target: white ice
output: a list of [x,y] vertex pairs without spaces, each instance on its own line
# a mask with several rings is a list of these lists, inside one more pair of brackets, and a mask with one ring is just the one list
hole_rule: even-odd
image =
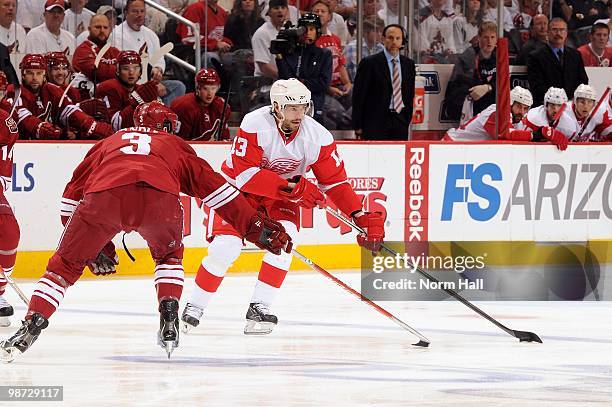
[[[273,309],[280,322],[271,336],[244,336],[244,317],[256,275],[227,276],[198,329],[192,335],[183,335],[170,361],[155,340],[158,322],[154,290],[151,279],[123,279],[115,277],[81,281],[68,290],[64,303],[34,346],[12,364],[0,365],[2,385],[64,385],[64,405],[85,406],[226,406],[247,405],[270,406],[336,405],[407,406],[612,406],[612,303],[597,302],[478,302],[481,307],[510,328],[536,332],[545,343],[520,343],[456,301],[432,302],[386,302],[380,303],[433,341],[428,349],[411,347],[415,338],[318,274],[291,272]],[[17,308],[12,327],[0,329],[0,338],[14,333],[26,309],[8,287],[7,297]],[[359,273],[334,273],[358,289]],[[192,289],[193,279],[187,279],[182,305]],[[21,282],[22,288],[29,294],[34,284]],[[36,406],[60,404],[36,402]]]

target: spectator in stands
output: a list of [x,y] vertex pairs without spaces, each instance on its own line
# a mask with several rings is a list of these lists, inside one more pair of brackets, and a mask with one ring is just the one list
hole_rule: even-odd
[[29,54],[44,54],[48,52],[63,52],[68,55],[73,55],[75,48],[75,39],[73,35],[67,31],[62,29],[61,26],[65,16],[64,0],[47,0],[44,5],[44,10],[43,15],[44,19],[44,23],[30,30],[26,36],[25,45],[25,52]]
[[357,7],[356,0],[340,0],[336,8],[336,12],[343,16],[343,18],[348,19],[348,17],[352,14],[356,13]]
[[[496,60],[497,26],[491,22],[483,22],[479,29],[477,46],[468,48],[465,52],[460,55],[458,61],[455,65],[448,83],[444,102],[445,114],[448,119],[462,122],[476,115],[495,102],[496,88]],[[461,117],[464,104],[468,112],[467,117]]]
[[321,25],[321,29],[322,33],[316,41],[316,45],[321,48],[326,48],[330,50],[332,55],[332,73],[331,82],[328,88],[323,109],[324,119],[325,126],[329,129],[350,129],[351,125],[349,116],[346,114],[351,105],[351,95],[352,83],[346,69],[346,61],[344,57],[340,39],[334,34],[329,32],[328,25],[331,20],[331,10],[325,1],[316,1],[312,6],[312,12],[320,17]]
[[364,0],[364,4],[363,8],[364,12],[364,17],[375,16],[381,8],[380,0]]
[[25,28],[26,32],[35,27],[43,23],[43,16],[41,13],[42,8],[44,10],[45,0],[19,0],[17,11],[16,21],[20,24]]
[[431,0],[430,7],[431,14],[420,21],[419,28],[419,44],[418,48],[422,56],[424,63],[445,63],[449,62],[449,56],[457,52],[457,47],[455,43],[454,31],[454,25],[455,15],[447,13],[444,9],[447,0]]
[[[384,0],[382,3],[382,7],[377,13],[378,17],[382,19],[386,25],[393,24],[399,24],[399,15],[398,17],[399,9],[399,0]],[[406,19],[402,25],[406,25],[407,21]]]
[[[138,52],[141,56],[144,54],[150,55],[156,52],[160,47],[159,37],[150,29],[144,25],[146,10],[144,0],[128,0],[124,9],[124,15],[125,21],[121,24],[115,27],[112,33],[114,46],[123,51],[128,50],[132,50]],[[163,56],[157,61],[149,61],[152,67],[150,78],[161,83],[160,91],[160,95],[164,104],[169,105],[174,98],[184,94],[186,89],[184,84],[176,80],[164,80],[163,75],[165,68],[165,61]],[[149,67],[145,66],[142,68],[146,69]]]
[[406,40],[403,28],[397,25],[388,25],[383,31],[383,41],[385,48],[383,52],[369,56],[361,61],[358,67],[353,92],[353,99],[352,120],[356,135],[367,140],[408,140],[408,127],[412,118],[415,81],[415,66],[412,60],[400,54],[401,49]]
[[254,75],[273,79],[278,79],[278,71],[275,60],[275,56],[271,54],[269,49],[272,40],[276,38],[285,21],[288,19],[288,13],[287,0],[270,0],[268,13],[270,20],[259,27],[252,37],[252,42],[255,66],[254,71]]
[[[8,81],[7,77],[4,71],[0,71],[0,100],[1,102],[6,93],[9,84]],[[1,104],[0,106],[0,110],[2,108]]]
[[[384,47],[381,41],[382,37],[382,30],[384,27],[384,23],[380,18],[371,16],[363,20],[363,31],[362,54],[362,58],[378,53],[383,51]],[[346,67],[350,80],[353,81],[357,70],[357,42],[355,38],[345,47],[343,53],[346,60]]]
[[117,70],[117,58],[120,52],[118,49],[112,46],[108,49],[101,59],[97,70],[94,65],[96,57],[107,41],[111,32],[109,20],[105,14],[96,14],[90,21],[88,29],[89,37],[76,48],[73,60],[73,67],[77,78],[75,85],[81,92],[82,97],[93,96],[94,83],[98,84],[104,81],[114,78]]
[[265,21],[259,14],[259,10],[256,9],[256,0],[235,0],[230,14],[227,19],[224,29],[224,36],[232,42],[232,50],[248,49],[252,51],[252,37],[256,31]]
[[313,13],[305,13],[298,21],[298,27],[306,27],[307,31],[300,40],[297,49],[290,53],[281,55],[277,58],[276,62],[279,74],[279,79],[285,79],[296,78],[303,82],[311,92],[314,108],[314,118],[321,123],[323,123],[323,108],[325,101],[325,96],[328,88],[331,82],[332,72],[332,58],[331,51],[327,49],[318,47],[315,42],[321,35],[322,26],[319,16]]
[[577,48],[580,53],[585,67],[609,67],[612,59],[612,47],[607,47],[610,32],[610,28],[605,23],[597,23],[592,26],[590,35],[591,39],[590,43]]
[[82,32],[86,31],[90,21],[94,13],[85,7],[88,1],[89,0],[71,0],[70,5],[70,9],[66,10],[64,20],[62,24],[62,28],[71,33],[73,36],[78,37]]
[[178,135],[184,139],[189,140],[209,141],[226,140],[230,138],[228,123],[231,110],[222,98],[216,95],[220,87],[221,81],[219,76],[214,69],[207,68],[199,70],[195,77],[195,92],[186,94],[172,101],[171,109],[177,114],[181,124]]
[[548,41],[548,18],[543,14],[538,14],[533,17],[531,24],[531,34],[529,39],[523,45],[515,61],[515,65],[527,65],[527,62],[529,54],[547,45]]
[[338,0],[324,0],[329,7],[331,14],[331,20],[328,24],[327,28],[329,32],[335,34],[340,40],[343,47],[347,44],[350,39],[350,35],[345,21],[343,17],[338,13],[336,11]]
[[[608,17],[606,9],[606,4],[598,0],[560,0],[554,3],[554,8],[559,7],[562,17],[567,23],[569,28],[573,30],[590,26],[595,23],[596,20]],[[552,14],[559,15],[554,12],[559,11],[554,9]]]
[[[107,17],[110,30],[109,32],[109,36],[116,25],[117,21],[117,11],[111,6],[104,5],[97,10],[96,15],[103,15]],[[80,34],[77,38],[77,47],[84,42],[88,38],[90,34],[89,30],[86,30]]]
[[544,95],[550,87],[563,88],[567,94],[572,95],[579,84],[588,84],[588,78],[579,52],[565,45],[568,34],[567,22],[560,18],[553,18],[548,24],[548,46],[539,49],[531,54],[528,59],[528,80],[534,99],[534,107],[543,104]]
[[[207,59],[211,63],[215,60],[215,66],[220,67],[220,54],[230,51],[233,44],[231,40],[224,36],[224,28],[227,18],[227,13],[223,8],[218,5],[218,0],[201,0],[187,7],[183,16],[191,21],[199,24],[201,31],[199,40],[202,47],[202,57]],[[177,33],[185,44],[193,44],[196,40],[191,28],[181,23],[177,26]]]
[[474,46],[478,43],[478,28],[482,22],[482,13],[480,0],[468,0],[466,3],[466,9],[464,14],[456,17],[453,22],[454,41],[456,48],[456,53],[463,53],[468,48]]
[[[297,25],[297,21],[300,15],[300,11],[295,5],[295,0],[292,0],[291,4],[288,0],[288,15],[287,19],[292,22],[293,26]],[[269,4],[269,0],[259,0],[260,14],[262,18],[266,21],[270,21],[270,16],[269,11],[270,7]],[[305,10],[309,9],[309,4],[311,0],[305,1],[300,1],[300,9]],[[308,8],[304,8],[306,5]]]
[[[484,0],[483,5],[483,21],[488,22],[497,23],[497,0]],[[504,7],[504,14],[503,12],[504,23],[503,25],[504,31],[508,32],[514,28],[514,24],[511,11],[506,7]]]
[[0,43],[6,46],[10,55],[14,52],[23,53],[25,49],[25,42],[26,32],[22,25],[15,22],[17,6],[16,0],[0,0]]

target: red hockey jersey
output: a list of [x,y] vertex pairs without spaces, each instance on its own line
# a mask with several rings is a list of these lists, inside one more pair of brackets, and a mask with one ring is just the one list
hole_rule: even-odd
[[[73,58],[73,67],[75,71],[84,74],[92,82],[94,78],[94,65],[95,59],[100,50],[98,46],[89,40],[86,40],[76,48]],[[117,70],[117,58],[120,52],[116,47],[110,47],[100,61],[96,74],[96,79],[98,83],[114,78]]]
[[105,101],[111,118],[111,124],[115,130],[132,126],[133,124],[133,112],[134,110],[130,103],[130,94],[133,89],[130,89],[124,86],[118,79],[114,78],[105,81],[100,84],[97,89],[97,97]]
[[[18,138],[18,131],[16,122],[4,110],[0,110],[0,183],[0,196],[3,196],[5,192],[9,189],[12,178],[12,169],[13,147]],[[0,214],[4,213],[2,205],[0,205]],[[4,201],[0,197],[0,202]],[[10,210],[10,208],[3,208]]]
[[237,189],[227,183],[223,177],[214,171],[206,161],[198,157],[194,150],[183,140],[173,135],[163,132],[141,127],[132,127],[118,132],[94,145],[74,171],[72,178],[65,188],[62,199],[61,212],[62,216],[70,216],[85,194],[102,191],[125,185],[141,182],[148,184],[159,190],[178,196],[180,192],[202,199],[203,203],[219,212],[222,217],[236,227],[239,232],[244,234],[255,211]]
[[[200,40],[202,47],[207,46],[208,51],[217,51],[217,41],[222,41],[227,43],[233,45],[232,41],[224,36],[224,28],[227,17],[227,12],[219,6],[216,7],[216,12],[210,5],[207,9],[207,1],[199,1],[188,6],[185,10],[182,16],[193,22],[200,24]],[[193,44],[195,41],[194,34],[191,28],[179,22],[176,32],[181,38],[183,43],[189,43]]]
[[[216,96],[209,106],[204,106],[198,99],[194,92],[175,98],[170,107],[178,116],[180,123],[180,127],[179,136],[184,139],[206,141],[210,140],[214,137],[219,137],[219,140],[229,140],[230,135],[228,123],[231,112],[229,105],[226,106],[225,113],[223,119],[221,114],[224,104],[224,100],[220,97]],[[218,131],[223,121],[223,128],[219,136]]]
[[[54,124],[60,127],[71,127],[85,134],[91,127],[95,120],[90,116],[82,112],[71,98],[67,95],[60,104],[62,98],[63,90],[59,86],[45,82],[37,94],[33,93],[24,86],[21,86],[21,94],[13,117],[18,125],[22,138],[32,139],[37,138],[36,131],[39,124],[44,121]],[[7,94],[4,100],[8,105],[12,104],[15,93],[12,83],[7,90]]]

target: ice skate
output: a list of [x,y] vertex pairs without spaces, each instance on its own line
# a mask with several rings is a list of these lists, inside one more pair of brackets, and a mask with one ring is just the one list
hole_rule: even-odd
[[20,328],[13,336],[6,340],[0,342],[0,359],[5,363],[10,363],[18,356],[23,353],[36,341],[42,330],[48,326],[48,320],[38,313],[32,315],[31,320],[25,320]]
[[248,335],[263,335],[271,333],[278,320],[276,316],[271,314],[268,306],[262,303],[250,303],[246,316],[246,323],[244,333]]
[[166,352],[169,359],[173,351],[179,345],[179,332],[178,327],[179,319],[178,314],[179,308],[179,304],[177,300],[173,298],[161,300],[159,307],[160,317],[160,328],[158,332],[158,343]]
[[13,307],[1,296],[0,297],[0,327],[6,327],[10,326],[10,318],[14,313]]
[[192,329],[197,327],[203,314],[203,308],[191,303],[187,303],[185,307],[181,318],[182,322],[182,330],[185,334],[189,333]]

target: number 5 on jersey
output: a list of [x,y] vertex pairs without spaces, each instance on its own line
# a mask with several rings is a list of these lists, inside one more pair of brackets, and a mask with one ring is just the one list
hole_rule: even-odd
[[231,152],[232,155],[236,155],[238,157],[244,157],[246,154],[246,150],[248,142],[249,141],[245,138],[241,137],[235,137],[234,141],[232,145]]

